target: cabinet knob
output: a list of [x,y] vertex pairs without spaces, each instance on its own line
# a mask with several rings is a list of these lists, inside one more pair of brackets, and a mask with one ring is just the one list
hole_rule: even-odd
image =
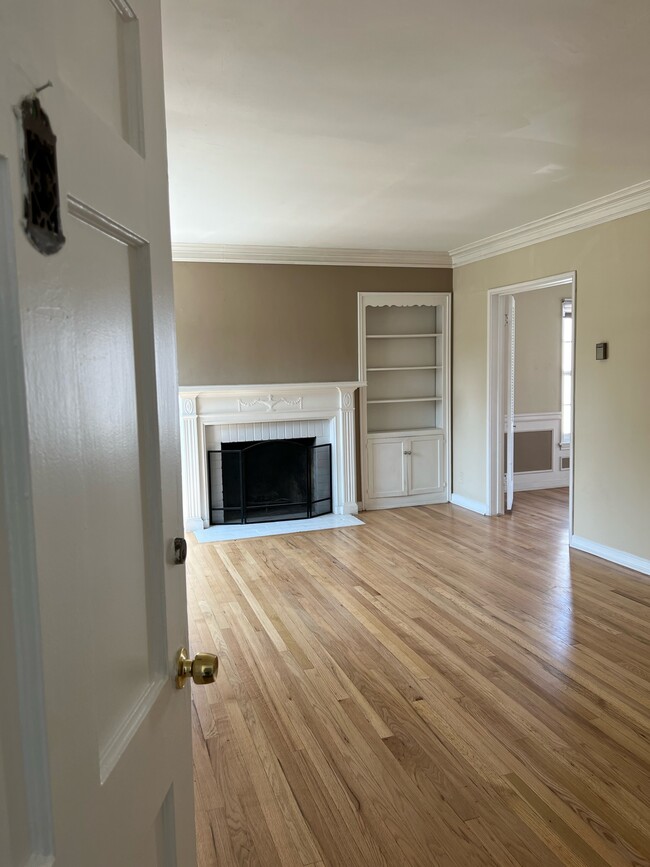
[[402,452],[404,453],[402,454],[407,455],[411,455],[412,452],[410,450],[406,450]]

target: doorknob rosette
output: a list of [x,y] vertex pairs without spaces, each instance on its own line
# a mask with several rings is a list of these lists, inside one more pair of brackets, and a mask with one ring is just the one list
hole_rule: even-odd
[[181,647],[176,658],[176,676],[175,680],[177,689],[183,689],[186,681],[190,676],[196,685],[202,685],[213,683],[217,677],[218,669],[218,657],[213,654],[205,652],[198,653],[193,660],[189,658],[186,648]]

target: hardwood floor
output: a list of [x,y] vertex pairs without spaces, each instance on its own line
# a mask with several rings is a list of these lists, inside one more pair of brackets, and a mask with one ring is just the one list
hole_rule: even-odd
[[365,526],[191,547],[188,572],[193,651],[216,649],[221,661],[217,684],[192,689],[199,867],[238,865],[335,867],[419,865],[537,865],[650,865],[650,808],[649,649],[650,579],[567,548],[568,499],[566,490],[517,494],[515,514],[490,520],[449,505],[364,513]]

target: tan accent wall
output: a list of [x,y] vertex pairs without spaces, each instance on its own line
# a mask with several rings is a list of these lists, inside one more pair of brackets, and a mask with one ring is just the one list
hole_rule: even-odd
[[516,294],[515,302],[515,413],[536,413],[559,412],[561,407],[561,303],[563,298],[570,296],[570,287],[560,286]]
[[178,351],[179,379],[181,385],[200,385],[340,381],[349,381],[358,379],[357,292],[451,292],[452,269],[200,263],[174,263],[174,273]]
[[[458,268],[454,271],[453,366],[453,425],[454,493],[483,503],[486,499],[487,349],[487,289],[577,270],[576,336],[575,479],[574,500],[575,534],[591,541],[650,559],[650,407],[649,390],[650,352],[650,211],[648,211]],[[609,341],[609,361],[595,361],[595,343]]]

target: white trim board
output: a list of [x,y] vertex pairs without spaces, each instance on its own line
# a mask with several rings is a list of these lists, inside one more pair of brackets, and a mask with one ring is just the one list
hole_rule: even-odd
[[602,559],[630,569],[645,575],[650,575],[650,560],[642,558],[632,554],[597,543],[582,537],[572,535],[570,538],[570,547],[574,549],[587,553]]
[[333,265],[388,267],[451,268],[451,256],[445,252],[386,250],[373,250],[350,248],[334,248],[244,245],[233,245],[210,243],[197,243],[177,242],[172,244],[172,259],[178,262],[206,262],[272,264]]
[[485,516],[487,513],[487,508],[485,504],[456,494],[451,494],[450,499],[451,504],[479,514]]
[[554,488],[570,488],[569,470],[562,470],[560,471],[536,471],[517,473],[514,474],[514,488],[515,492],[535,490],[544,490]]
[[478,261],[613,220],[650,209],[650,179],[607,195],[528,223],[456,248],[449,251],[453,268]]
[[[550,412],[520,413],[516,413],[515,418],[517,423],[521,423],[546,424],[555,420],[561,420],[561,411],[552,411]],[[547,428],[539,428],[543,430]]]
[[287,383],[275,383],[224,385],[179,386],[179,394],[184,397],[192,398],[202,393],[217,396],[221,396],[270,392],[302,392],[306,389],[311,391],[336,389],[340,388],[353,390],[366,385],[366,381],[346,381],[344,382],[309,382]]
[[433,494],[429,493],[425,494],[397,496],[393,497],[389,496],[385,497],[367,498],[363,511],[388,510],[409,507],[436,505],[446,505],[449,501],[445,488],[440,494]]
[[493,288],[488,290],[488,298],[495,295],[510,294],[514,295],[520,293],[555,287],[563,285],[572,286],[576,272],[572,271],[556,275],[538,278],[520,283]]

